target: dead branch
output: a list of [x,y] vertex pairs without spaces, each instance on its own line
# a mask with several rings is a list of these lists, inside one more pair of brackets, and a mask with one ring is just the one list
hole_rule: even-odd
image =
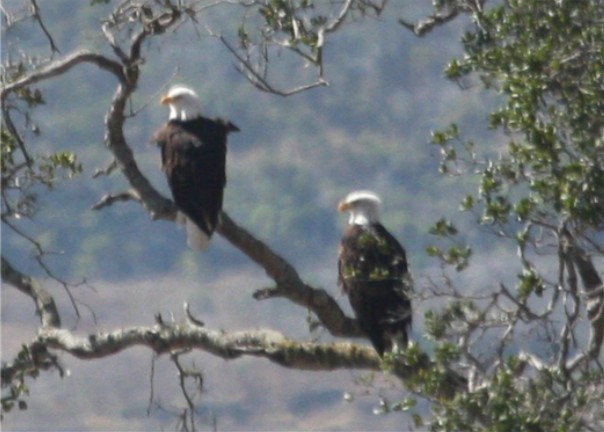
[[27,86],[33,85],[41,81],[62,75],[74,67],[83,63],[90,63],[110,72],[121,80],[123,76],[122,68],[121,64],[102,55],[85,50],[81,50],[68,55],[64,58],[53,61],[41,68],[33,71],[27,74],[18,80],[5,85],[1,91],[2,99],[9,93],[13,92]]
[[183,349],[198,349],[225,359],[234,359],[244,356],[249,356],[265,358],[284,367],[305,370],[366,369],[379,370],[380,359],[371,348],[347,343],[318,344],[293,341],[274,330],[250,330],[227,333],[198,326],[183,321],[176,323],[162,323],[147,327],[143,326],[124,328],[110,332],[79,336],[68,330],[55,328],[42,329],[35,342],[56,350],[64,351],[80,359],[88,360],[106,357],[136,346],[145,346],[160,354]]
[[276,288],[259,291],[253,295],[258,300],[274,297],[286,298],[294,303],[307,308],[312,311],[331,334],[335,336],[354,337],[363,336],[356,320],[347,317],[333,298],[324,290],[311,287],[303,282],[293,266],[263,243],[235,223],[224,211],[217,231],[232,244],[244,253],[253,261],[264,269],[269,277],[276,281]]
[[587,316],[590,322],[590,336],[586,354],[588,358],[596,359],[601,351],[604,340],[604,284],[590,258],[582,248],[575,244],[571,248],[570,254],[582,281],[586,302]]
[[104,168],[100,168],[96,169],[92,176],[92,178],[97,178],[101,176],[108,176],[117,168],[117,164],[115,160],[113,160]]
[[112,205],[117,202],[140,201],[140,200],[135,191],[130,190],[115,194],[107,194],[103,196],[100,200],[91,207],[92,210],[100,210],[104,208]]
[[2,256],[1,259],[1,273],[2,281],[13,286],[34,300],[37,312],[40,317],[42,328],[60,328],[60,317],[53,298],[35,279],[18,271]]
[[411,23],[402,19],[399,19],[399,24],[411,31],[418,37],[423,37],[435,28],[451,21],[457,17],[459,13],[459,9],[455,7],[447,11],[435,13],[425,18],[414,23]]
[[41,16],[39,7],[36,0],[30,0],[31,4],[32,14],[33,18],[38,22],[38,24],[43,32],[49,43],[51,52],[54,53],[61,53],[57,46],[54,40],[44,23]]

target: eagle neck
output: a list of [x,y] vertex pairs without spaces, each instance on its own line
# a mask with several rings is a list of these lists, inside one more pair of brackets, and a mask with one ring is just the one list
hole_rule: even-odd
[[171,105],[170,108],[169,120],[185,121],[189,121],[194,120],[202,116],[200,107],[190,104],[186,106],[178,106]]
[[368,226],[373,225],[379,221],[370,215],[369,215],[364,212],[351,212],[349,220],[349,224],[351,225]]

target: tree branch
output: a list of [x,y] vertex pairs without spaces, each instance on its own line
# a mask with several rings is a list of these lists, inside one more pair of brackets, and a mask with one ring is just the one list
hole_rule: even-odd
[[[319,77],[314,81],[307,84],[292,88],[288,90],[282,90],[275,87],[252,65],[249,58],[245,58],[237,52],[237,51],[223,36],[215,34],[210,31],[210,36],[217,37],[238,61],[240,65],[237,69],[253,86],[261,91],[285,97],[297,94],[319,86],[328,86],[329,84],[323,77],[322,72],[319,73]],[[313,64],[318,61],[313,60]],[[318,66],[322,69],[320,65]]]
[[41,324],[43,328],[60,328],[60,317],[53,298],[47,291],[43,289],[35,279],[18,271],[2,256],[1,259],[1,273],[2,281],[13,286],[33,299],[35,303],[37,312],[41,320]]
[[100,68],[108,71],[115,75],[120,81],[124,79],[122,67],[119,63],[108,58],[102,55],[85,50],[77,51],[61,59],[54,61],[39,69],[33,71],[18,80],[4,86],[1,93],[3,99],[9,93],[44,80],[64,74],[72,68],[82,63],[91,63],[96,65]]
[[33,18],[37,21],[39,25],[46,37],[49,43],[51,52],[54,53],[60,53],[60,51],[56,45],[53,39],[45,25],[41,17],[39,7],[36,0],[30,0],[31,4],[31,8],[33,12]]
[[[147,26],[133,38],[130,51],[120,50],[122,64],[100,55],[85,51],[80,51],[52,63],[5,87],[3,94],[64,73],[73,67],[83,62],[91,62],[113,73],[118,78],[119,83],[105,119],[106,127],[105,142],[117,165],[129,182],[131,189],[125,194],[107,195],[93,207],[98,209],[124,199],[134,199],[141,202],[153,219],[175,220],[176,209],[172,201],[162,196],[150,183],[139,169],[131,149],[127,142],[123,132],[127,102],[136,88],[139,75],[139,65],[142,59],[141,45],[152,27]],[[363,335],[355,319],[347,318],[334,299],[323,290],[313,288],[303,283],[295,269],[267,246],[252,236],[223,213],[222,222],[218,228],[218,232],[264,269],[277,285],[276,290],[266,290],[255,295],[257,299],[272,297],[284,297],[301,306],[306,307],[314,312],[330,333],[337,336],[358,337]],[[166,28],[174,23],[178,14],[172,13],[169,20],[162,22],[162,29]],[[106,28],[105,34],[110,44],[115,47],[116,42]]]
[[587,357],[595,359],[600,354],[604,340],[604,285],[591,260],[583,250],[576,244],[571,247],[571,256],[582,281],[587,300],[586,304],[587,316],[590,321],[591,332],[588,344]]
[[112,205],[116,202],[136,201],[140,202],[140,199],[134,190],[130,190],[115,194],[106,194],[96,203],[90,209],[96,210],[100,210],[104,208]]
[[399,24],[413,32],[416,36],[421,37],[432,31],[436,27],[442,25],[451,21],[457,17],[459,13],[458,7],[454,7],[447,11],[435,13],[415,23],[411,23],[399,18]]
[[284,367],[305,370],[364,369],[379,370],[380,360],[371,347],[363,347],[348,343],[317,344],[294,341],[273,330],[254,330],[226,333],[222,331],[212,330],[183,321],[178,323],[161,323],[148,327],[143,326],[124,328],[108,333],[92,334],[86,337],[78,336],[65,329],[50,328],[42,329],[35,342],[53,349],[64,351],[80,359],[88,360],[106,357],[135,346],[145,346],[160,354],[183,349],[199,349],[225,359],[234,359],[244,356],[249,356],[265,358]]
[[269,277],[273,279],[277,284],[276,288],[258,291],[253,296],[258,300],[274,297],[282,297],[311,310],[331,334],[335,336],[352,337],[360,337],[364,335],[358,326],[357,321],[346,316],[334,299],[324,290],[311,287],[303,282],[295,269],[284,259],[273,251],[265,244],[254,237],[234,222],[224,211],[217,231],[232,244],[244,253],[253,261],[264,269]]
[[[41,328],[35,340],[26,347],[32,354],[33,360],[2,366],[2,377],[7,379],[36,366],[40,368],[59,367],[56,356],[50,353],[49,349],[60,350],[82,360],[89,360],[107,357],[136,346],[144,346],[159,354],[178,352],[184,350],[200,350],[224,359],[231,360],[246,356],[264,358],[282,367],[310,371],[326,371],[346,369],[381,371],[383,366],[382,361],[373,348],[346,342],[327,343],[299,342],[285,337],[282,333],[268,329],[228,332],[207,329],[187,319],[179,322],[166,323],[159,317],[155,325],[122,328],[111,332],[79,336],[68,330],[50,327]],[[435,366],[426,354],[419,353],[415,361],[407,362],[395,357],[389,361],[388,371],[403,381],[421,379],[421,374]],[[447,370],[445,379],[435,396],[450,398],[460,391],[467,390],[467,380],[452,370]]]

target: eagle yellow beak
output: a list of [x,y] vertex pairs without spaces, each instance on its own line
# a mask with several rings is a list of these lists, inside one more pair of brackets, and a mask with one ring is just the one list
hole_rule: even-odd
[[160,104],[163,105],[169,105],[172,101],[173,100],[170,96],[166,95],[163,95],[160,100]]
[[340,201],[337,207],[338,212],[344,212],[349,210],[350,208],[350,207],[349,203],[348,203],[343,200],[341,201]]

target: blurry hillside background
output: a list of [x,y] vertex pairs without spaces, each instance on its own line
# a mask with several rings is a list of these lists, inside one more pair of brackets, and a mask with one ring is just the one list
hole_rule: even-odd
[[[431,11],[429,1],[392,1],[382,16],[348,23],[327,41],[324,61],[328,85],[285,98],[257,91],[235,68],[235,59],[218,40],[184,25],[176,33],[151,39],[133,107],[140,111],[127,122],[126,135],[140,166],[153,184],[169,196],[157,149],[149,143],[153,133],[167,118],[168,111],[157,102],[162,91],[175,82],[196,88],[207,115],[226,117],[242,130],[230,136],[225,209],[232,218],[289,260],[307,282],[327,289],[350,314],[349,304],[336,287],[336,256],[340,233],[347,219],[335,211],[338,200],[354,189],[373,189],[383,198],[383,222],[406,248],[417,291],[428,276],[438,275],[437,263],[426,255],[425,248],[434,241],[427,231],[443,215],[462,226],[472,224],[473,216],[458,213],[459,201],[473,187],[465,179],[457,181],[440,177],[438,148],[430,144],[430,132],[454,122],[473,139],[496,150],[497,137],[486,130],[485,116],[493,102],[477,89],[462,90],[442,77],[445,63],[461,52],[458,42],[464,26],[462,19],[419,39],[398,24],[397,19],[416,20]],[[308,333],[306,311],[280,299],[256,302],[250,294],[270,283],[261,270],[217,234],[207,252],[200,254],[187,250],[184,232],[172,223],[151,220],[142,207],[134,203],[116,204],[99,212],[90,209],[104,194],[123,191],[128,185],[119,172],[91,179],[96,170],[105,168],[112,158],[104,145],[104,117],[116,85],[114,77],[92,66],[83,66],[39,86],[47,103],[35,110],[33,120],[41,129],[32,152],[76,151],[84,171],[75,179],[62,181],[54,191],[41,191],[39,210],[33,221],[23,220],[18,227],[58,254],[47,258],[54,272],[67,281],[87,280],[72,292],[81,303],[82,317],[65,323],[84,333],[91,329],[109,330],[128,325],[151,325],[155,313],[180,317],[184,300],[209,327],[230,330],[269,326],[301,340],[329,335]],[[401,384],[381,378],[368,387],[366,373],[351,371],[320,373],[286,370],[264,360],[245,359],[227,362],[198,351],[192,357],[205,376],[205,392],[200,401],[200,428],[224,430],[354,430],[406,429],[406,414],[375,415],[381,397],[400,394]],[[141,347],[106,359],[86,362],[62,355],[70,377],[46,373],[30,384],[29,410],[12,412],[2,421],[4,430],[171,430],[182,396],[177,388],[174,368],[163,358],[156,360],[153,390],[149,380],[153,354]],[[63,54],[76,48],[107,49],[98,23],[115,5],[90,5],[90,1],[38,1],[46,25]],[[12,358],[35,331],[33,302],[9,287],[2,290],[2,359]],[[2,59],[24,52],[47,57],[49,45],[34,22],[3,32]],[[468,238],[482,262],[462,277],[471,278],[474,290],[515,251],[495,249]],[[2,252],[24,272],[44,278],[29,245],[5,228],[2,234]],[[206,26],[234,41],[242,10],[232,5],[209,10],[201,19],[199,30]],[[271,72],[280,87],[293,87],[304,82],[306,69],[285,61],[271,63]],[[47,281],[65,317],[72,309],[62,287]],[[422,340],[422,317],[420,305],[414,324],[414,338]],[[22,1],[5,0],[1,6],[9,11],[22,7]],[[162,407],[149,403],[151,391]]]

